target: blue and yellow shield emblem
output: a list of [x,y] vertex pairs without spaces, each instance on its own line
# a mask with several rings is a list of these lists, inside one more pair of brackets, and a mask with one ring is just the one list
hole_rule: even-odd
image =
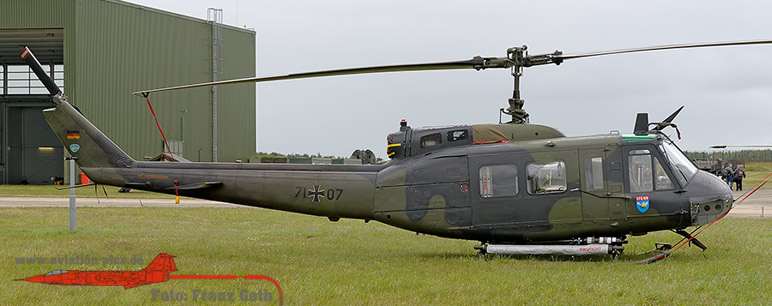
[[650,204],[649,197],[647,196],[640,196],[636,197],[636,206],[639,211],[639,212],[644,213],[649,209]]

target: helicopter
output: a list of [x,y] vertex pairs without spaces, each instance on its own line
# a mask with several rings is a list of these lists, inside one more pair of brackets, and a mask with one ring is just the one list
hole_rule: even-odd
[[320,165],[195,162],[155,162],[134,160],[115,144],[71,104],[41,67],[30,50],[25,47],[21,56],[49,91],[56,107],[44,110],[44,118],[83,171],[94,183],[226,202],[325,217],[334,222],[342,218],[373,220],[417,233],[481,242],[474,247],[482,254],[506,254],[621,255],[629,237],[670,229],[704,250],[705,246],[684,230],[689,227],[711,223],[722,217],[732,208],[732,191],[719,178],[698,169],[662,130],[669,127],[677,129],[673,121],[683,106],[661,122],[649,122],[647,113],[638,113],[632,134],[613,133],[569,138],[553,127],[531,123],[520,95],[520,80],[524,68],[540,65],[560,64],[567,60],[606,55],[674,49],[769,44],[770,40],[710,43],[670,45],[575,54],[552,53],[529,55],[526,46],[509,48],[505,57],[477,57],[459,61],[366,67],[238,79],[138,91],[134,94],[146,97],[155,92],[208,86],[357,74],[448,69],[510,69],[514,80],[513,96],[499,113],[512,116],[507,123],[413,128],[403,119],[397,131],[387,136],[386,151],[390,161],[379,165]]

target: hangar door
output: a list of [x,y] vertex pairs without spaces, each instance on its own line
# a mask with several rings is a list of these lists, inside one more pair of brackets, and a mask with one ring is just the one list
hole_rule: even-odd
[[43,118],[42,110],[53,106],[47,90],[20,57],[23,46],[28,46],[59,87],[64,91],[63,29],[24,28],[0,29],[0,148],[0,184],[51,184],[51,177],[62,177],[64,172],[63,147]]
[[36,185],[52,183],[52,177],[63,177],[63,147],[44,119],[41,111],[47,107],[14,107],[8,106],[6,110],[7,125],[5,125],[7,140],[7,155],[4,159],[7,173],[5,184],[18,184],[27,183]]

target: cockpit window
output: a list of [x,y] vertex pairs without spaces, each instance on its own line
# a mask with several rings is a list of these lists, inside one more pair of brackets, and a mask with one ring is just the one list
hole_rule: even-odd
[[669,163],[677,180],[684,186],[698,171],[697,167],[691,162],[671,140],[667,139],[663,139],[662,143],[659,146],[659,148],[665,158],[667,163]]
[[652,174],[651,170],[652,168],[652,159],[649,150],[633,150],[628,153],[628,177],[631,192],[648,192],[653,191]]
[[66,270],[56,270],[52,271],[46,274],[46,276],[62,274],[68,273],[68,271]]
[[650,192],[654,190],[670,190],[674,188],[672,181],[657,157],[652,156],[649,150],[642,149],[632,150],[628,153],[628,180],[631,192]]
[[656,164],[655,181],[656,179],[656,190],[668,190],[673,189],[673,184],[663,167],[659,162],[655,162]]

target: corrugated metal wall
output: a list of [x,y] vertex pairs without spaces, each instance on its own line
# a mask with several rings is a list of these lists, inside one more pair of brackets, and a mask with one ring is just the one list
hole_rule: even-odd
[[[92,122],[135,159],[157,155],[162,150],[162,140],[144,99],[130,94],[138,90],[210,81],[212,76],[211,25],[205,21],[118,1],[93,0],[3,0],[0,16],[0,28],[64,28],[66,93],[73,104],[77,105]],[[184,117],[184,152],[187,159],[197,162],[200,150],[201,161],[210,161],[212,148],[211,89],[202,88],[168,93],[159,93],[149,96],[167,139],[180,140],[180,118]],[[219,86],[218,91],[218,156],[220,161],[246,159],[255,153],[255,84],[230,86]],[[218,79],[249,77],[255,74],[255,34],[251,31],[224,26],[222,47],[224,72]]]
[[[245,146],[250,146],[251,152],[248,156],[238,156],[245,162],[255,153],[256,141],[256,133],[255,129],[256,119],[256,93],[254,84],[240,84],[227,86],[218,86],[218,159],[228,161],[233,161],[235,157],[224,152],[241,152],[246,150]],[[223,28],[223,74],[218,76],[218,80],[254,76],[256,63],[254,36],[246,40],[244,33],[237,31],[227,31]],[[243,103],[246,92],[252,93],[249,99],[252,103]],[[245,143],[247,134],[251,136],[249,143]],[[236,61],[228,59],[246,59],[250,61]],[[246,71],[245,66],[252,69]]]
[[[65,39],[64,46],[65,51],[64,58],[64,62],[72,62],[74,59],[72,49],[75,44],[67,42],[67,37],[74,37],[75,33],[75,0],[63,0],[59,1],[45,0],[2,0],[0,3],[0,28],[7,29],[17,29],[32,28],[36,29],[57,28],[63,29]],[[72,67],[65,72],[65,79],[68,79],[66,86],[75,85],[76,81],[74,75],[76,71],[76,67]]]

